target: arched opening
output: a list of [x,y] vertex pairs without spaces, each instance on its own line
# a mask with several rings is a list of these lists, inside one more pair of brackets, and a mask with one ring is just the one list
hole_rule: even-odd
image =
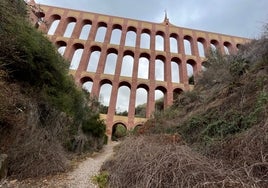
[[207,69],[207,62],[205,61],[201,63],[201,65],[202,71],[206,71]]
[[112,82],[108,80],[102,80],[100,86],[101,84],[99,96],[100,108],[100,113],[107,114],[108,112],[108,108],[110,103],[110,99],[112,88]]
[[123,60],[122,63],[121,71],[120,76],[132,77],[133,69],[134,58],[132,57],[134,57],[134,53],[130,51],[126,51],[124,54]]
[[164,33],[162,31],[158,31],[157,33],[156,31],[155,44],[155,50],[164,51]]
[[83,21],[84,25],[82,28],[79,38],[79,39],[83,40],[87,40],[91,29],[92,23],[90,20],[85,20]]
[[146,86],[139,86],[136,92],[135,109],[135,117],[140,117],[145,118],[146,116],[146,112],[148,101],[148,92],[149,88]]
[[113,141],[117,141],[123,138],[127,135],[127,128],[125,124],[121,123],[115,123],[117,124],[113,125],[112,130],[112,135],[111,140]]
[[217,51],[217,50],[219,46],[219,42],[218,41],[213,39],[212,41],[211,39],[210,46],[212,51]]
[[179,95],[180,95],[184,92],[183,91],[181,88],[177,88],[173,90],[173,101],[176,101],[178,99]]
[[142,31],[141,35],[140,48],[150,49],[150,31],[147,29],[145,29],[143,30]]
[[35,24],[35,28],[39,28],[40,25],[44,23],[44,21],[45,13],[41,11],[37,11],[36,13],[35,11],[35,14],[38,18],[38,20]]
[[178,53],[178,49],[179,51],[178,46],[178,35],[173,33],[172,35],[171,33],[169,40],[170,38],[170,52],[174,53]]
[[87,69],[88,72],[96,72],[98,65],[101,51],[100,47],[96,46],[93,46],[91,49],[91,53],[88,64]]
[[190,59],[188,60],[187,61],[187,70],[188,80],[189,84],[194,85],[195,81],[194,82],[194,78],[196,67],[196,62],[194,60]]
[[117,58],[118,57],[117,52],[118,54],[117,50],[114,49],[110,49],[106,52],[108,52],[106,59],[104,71],[104,74],[109,74],[114,75],[115,73]]
[[192,38],[191,37],[187,35],[187,36],[184,37],[184,46],[185,54],[188,55],[192,55],[192,45],[191,47]]
[[53,21],[50,26],[47,34],[50,35],[54,35],[55,32],[60,22],[61,17],[58,15],[52,15],[51,18]]
[[143,124],[139,124],[135,126],[133,130],[134,135],[135,134],[139,134],[143,132],[142,131]]
[[150,56],[147,54],[141,54],[139,59],[138,70],[138,78],[147,79],[149,78],[149,60]]
[[114,25],[113,28],[110,41],[111,44],[115,44],[119,45],[120,43],[122,32],[122,27],[119,25]]
[[164,74],[165,70],[164,72],[165,65],[164,62],[165,64],[165,57],[161,56],[157,56],[155,60],[155,79],[159,81],[164,81]]
[[240,48],[241,50],[242,44],[238,44],[240,43],[236,44],[236,48],[239,50]]
[[77,50],[74,51],[74,52],[71,62],[69,69],[76,70],[78,67],[80,63],[84,48],[85,47],[81,44],[76,44],[72,47]]
[[68,24],[65,31],[63,36],[67,38],[70,38],[73,32],[74,28],[76,24],[76,19],[72,17],[68,17],[70,18],[67,18]]
[[67,43],[64,41],[58,41],[57,40],[56,45],[58,49],[58,51],[57,49],[58,53],[62,55],[63,56],[66,49]]
[[227,42],[224,42],[224,50],[226,55],[230,55],[232,51],[232,47],[231,43]]
[[116,115],[128,116],[129,103],[130,97],[130,89],[131,87],[129,83],[122,82],[119,86],[117,98],[116,105]]
[[201,38],[198,38],[197,41],[198,48],[198,52],[200,57],[205,57],[205,46],[204,48],[205,39]]
[[89,93],[91,93],[92,88],[93,84],[93,80],[89,77],[85,77],[81,78],[80,82],[82,86],[82,88],[88,92]]
[[157,89],[156,87],[155,94],[155,112],[160,112],[164,110],[165,106],[165,95],[166,91],[165,88],[159,87]]
[[136,28],[132,27],[129,27],[126,35],[125,46],[129,46],[134,47],[136,46]]
[[95,41],[98,42],[104,42],[105,37],[107,29],[107,24],[103,22],[100,22],[98,25],[98,29],[95,37]]
[[180,73],[179,75],[180,70],[179,67],[181,63],[180,59],[175,57],[176,58],[172,58],[171,61],[171,68],[172,82],[175,83],[180,83]]

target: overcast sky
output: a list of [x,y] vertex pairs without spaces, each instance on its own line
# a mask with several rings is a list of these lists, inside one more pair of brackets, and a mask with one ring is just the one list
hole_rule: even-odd
[[[151,22],[156,23],[161,23],[164,19],[165,11],[166,9],[170,23],[177,26],[225,34],[250,38],[258,38],[262,31],[264,24],[268,22],[268,0],[176,0],[113,0],[35,0],[37,3],[74,9],[109,15],[122,17]],[[118,108],[122,111],[127,110],[128,100],[120,100],[124,101]],[[102,95],[102,102],[106,105],[108,105],[109,99]],[[136,95],[145,95],[144,97],[140,97],[139,103],[144,103],[143,98],[147,99],[145,93]],[[111,87],[101,91],[101,95],[108,93]],[[129,91],[122,91],[126,94],[119,97],[122,99],[124,95],[129,95]],[[163,96],[160,94],[155,94],[158,96]]]
[[35,0],[37,3],[68,8],[81,10],[98,13],[147,21],[157,23],[162,22],[164,18],[164,11],[166,10],[171,23],[177,26],[190,28],[226,34],[250,38],[254,38],[258,37],[262,30],[263,25],[268,22],[268,0],[178,0],[122,0],[44,0]]

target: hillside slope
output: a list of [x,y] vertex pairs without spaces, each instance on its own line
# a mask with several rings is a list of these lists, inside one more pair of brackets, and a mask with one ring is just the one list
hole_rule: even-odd
[[94,101],[88,99],[89,94],[76,87],[72,79],[68,74],[68,63],[57,52],[52,43],[32,26],[28,21],[27,9],[23,0],[1,0],[0,3],[0,154],[4,153],[8,154],[8,175],[18,178],[24,178],[36,176],[42,176],[63,171],[69,168],[70,154],[95,151],[101,149],[106,140],[104,123],[99,119],[98,104]]
[[224,56],[213,50],[209,56],[206,65],[207,69],[199,76],[194,91],[186,92],[178,97],[172,107],[160,113],[155,114],[155,118],[148,121],[140,131],[141,135],[128,137],[119,148],[115,158],[104,165],[103,170],[109,171],[109,187],[237,187],[268,187],[268,91],[268,37],[267,32],[261,38],[243,46],[236,55]]

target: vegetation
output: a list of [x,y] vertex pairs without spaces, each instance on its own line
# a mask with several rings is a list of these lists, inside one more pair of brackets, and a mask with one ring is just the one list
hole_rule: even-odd
[[98,188],[106,188],[108,183],[108,173],[105,171],[104,171],[99,174],[92,177],[93,183],[94,183],[100,187]]
[[144,103],[146,104],[137,105],[139,106],[135,107],[135,116],[138,117],[145,118],[146,116],[146,105],[148,104]]
[[23,0],[1,0],[0,5],[0,102],[0,153],[7,153],[9,156],[9,174],[16,177],[21,178],[44,175],[66,170],[69,164],[65,149],[78,152],[93,151],[101,148],[106,139],[104,122],[99,119],[98,103],[88,98],[89,94],[76,87],[72,79],[68,74],[68,63],[57,52],[54,46],[39,32],[35,30],[27,20],[27,9]]
[[116,125],[115,126],[115,127],[113,131],[112,138],[112,140],[117,140],[122,138],[126,136],[127,135],[127,131],[126,127],[122,124],[118,124]]
[[206,62],[206,71],[194,78],[195,86],[194,91],[186,92],[178,96],[173,106],[163,111],[156,111],[153,117],[138,131],[138,135],[130,136],[121,144],[114,158],[104,164],[102,168],[109,173],[109,187],[242,187],[268,187],[267,178],[268,168],[267,164],[268,148],[268,60],[268,34],[267,29],[261,38],[244,45],[236,55],[223,55],[216,51],[211,51]]

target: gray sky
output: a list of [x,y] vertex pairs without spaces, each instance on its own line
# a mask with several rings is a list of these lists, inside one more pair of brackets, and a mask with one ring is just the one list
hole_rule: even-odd
[[[35,0],[37,3],[74,9],[109,15],[135,19],[157,23],[164,21],[165,10],[167,10],[169,20],[172,24],[177,26],[226,34],[250,38],[258,38],[262,31],[263,25],[268,22],[268,0],[182,0],[178,1],[172,0],[132,0],[134,1],[126,0],[47,0]],[[101,91],[101,101],[107,106],[109,101],[104,94],[111,91],[109,87]],[[121,111],[127,110],[128,100],[120,100],[120,104],[116,107]],[[139,95],[138,104],[142,104],[146,98],[146,94],[141,92]],[[120,95],[119,99],[123,99],[124,97],[129,95],[129,91],[125,91],[125,87]],[[160,98],[157,96],[163,96],[158,92],[156,92],[156,98]],[[141,75],[141,77],[146,77],[146,75]]]
[[137,0],[133,1],[127,0],[50,0],[36,0],[37,3],[63,7],[110,15],[135,19],[158,23],[163,21],[165,8],[167,10],[168,16],[171,23],[177,26],[226,34],[251,38],[257,38],[261,32],[263,25],[268,22],[268,0],[182,0],[178,1],[172,0]]

